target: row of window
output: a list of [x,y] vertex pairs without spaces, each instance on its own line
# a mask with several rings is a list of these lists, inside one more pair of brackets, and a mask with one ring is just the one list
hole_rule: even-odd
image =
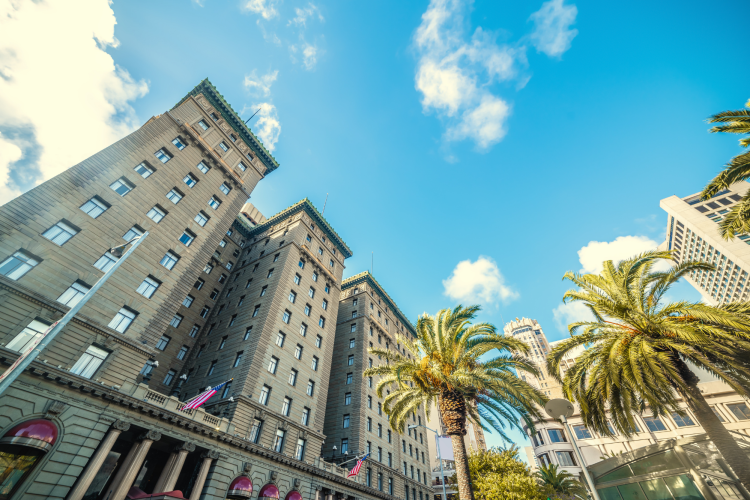
[[[248,436],[248,440],[256,444],[259,442],[263,427],[264,421],[256,418],[253,422],[250,432]],[[277,429],[272,449],[278,453],[282,453],[284,448],[286,433],[286,431],[282,429]],[[300,437],[297,441],[294,458],[301,461],[304,460],[306,441]],[[310,409],[305,407],[303,414],[303,424],[308,425]]]

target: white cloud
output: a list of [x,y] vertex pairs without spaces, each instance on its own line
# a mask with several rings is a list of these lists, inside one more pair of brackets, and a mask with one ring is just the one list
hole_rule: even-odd
[[558,58],[571,47],[572,40],[578,34],[578,30],[569,28],[575,23],[577,12],[576,5],[564,5],[564,0],[550,0],[543,4],[539,11],[532,14],[529,19],[534,23],[534,30],[529,37],[536,50],[549,56]]
[[255,70],[250,75],[246,75],[244,79],[243,84],[247,90],[253,93],[259,94],[266,97],[270,95],[271,85],[276,81],[278,74],[278,70],[266,74],[258,77]]
[[461,0],[432,0],[415,34],[414,41],[419,57],[415,78],[415,87],[422,95],[422,105],[425,112],[434,111],[447,122],[446,138],[451,141],[469,139],[473,141],[484,150],[502,139],[505,134],[505,123],[510,113],[510,106],[488,88],[492,84],[513,79],[519,75],[520,69],[526,65],[525,48],[496,43],[494,34],[477,28],[469,39],[466,33],[464,15],[469,5]]
[[260,15],[267,20],[274,18],[278,15],[278,11],[276,9],[276,5],[280,2],[277,0],[248,0],[245,4],[245,9]]
[[291,61],[296,64],[298,61],[297,55],[301,53],[302,59],[302,65],[309,71],[314,69],[317,63],[318,57],[323,53],[318,47],[307,42],[302,39],[299,45],[291,45],[289,46]]
[[489,257],[481,256],[475,261],[466,260],[459,262],[449,278],[443,281],[445,295],[455,300],[470,304],[477,303],[494,304],[499,301],[508,302],[518,297],[518,293],[505,284],[505,280],[496,263]]
[[324,18],[320,12],[319,8],[312,3],[309,3],[307,7],[303,8],[295,7],[295,17],[288,22],[287,26],[293,25],[302,28],[306,27],[307,20],[317,17],[319,21],[323,22]]
[[108,0],[82,0],[78,2],[40,2],[19,0],[0,4],[0,159],[0,203],[4,203],[20,192],[59,173],[126,135],[139,125],[130,101],[147,94],[148,86],[144,81],[137,82],[123,69],[115,65],[113,59],[104,49],[118,46],[114,31],[116,20]]
[[645,236],[621,236],[610,242],[606,242],[592,241],[578,251],[579,260],[582,266],[580,273],[600,273],[603,269],[603,262],[607,260],[611,260],[616,264],[620,261],[634,256],[649,250],[656,250],[658,243]]
[[278,141],[281,130],[281,126],[279,121],[276,107],[270,103],[264,102],[259,104],[254,104],[253,108],[260,108],[256,126],[254,127],[255,133],[269,152],[273,152]]
[[568,325],[578,321],[593,321],[594,318],[590,310],[581,302],[570,302],[566,304],[564,303],[557,306],[553,311],[554,320],[558,329],[563,332],[568,332]]

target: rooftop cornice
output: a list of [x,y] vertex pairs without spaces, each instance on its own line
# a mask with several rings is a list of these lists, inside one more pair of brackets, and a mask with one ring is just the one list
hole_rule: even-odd
[[279,163],[275,159],[246,125],[238,115],[210,81],[207,78],[202,81],[175,105],[172,109],[175,109],[191,96],[196,96],[202,93],[206,98],[221,114],[226,121],[240,136],[264,163],[268,174],[279,167]]
[[234,226],[244,233],[242,234],[248,239],[255,235],[262,233],[267,229],[278,223],[282,220],[303,210],[317,223],[318,227],[325,231],[330,239],[338,245],[342,252],[345,258],[350,258],[353,254],[349,247],[309,200],[310,199],[306,198],[284,210],[276,214],[269,218],[264,222],[253,227],[250,227],[248,222],[243,219],[241,215],[236,218]]
[[390,307],[399,318],[404,325],[406,325],[415,337],[417,335],[415,327],[405,316],[388,294],[369,271],[365,271],[342,281],[341,288],[343,290],[347,289],[359,284],[367,282],[372,286],[378,289]]

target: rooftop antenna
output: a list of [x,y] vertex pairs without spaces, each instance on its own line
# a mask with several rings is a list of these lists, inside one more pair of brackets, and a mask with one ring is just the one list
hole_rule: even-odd
[[246,121],[245,122],[246,126],[247,124],[261,109],[262,108],[260,108]]
[[329,193],[328,194],[327,192],[326,197],[322,213],[321,215],[323,215],[324,214],[327,203],[327,201]]

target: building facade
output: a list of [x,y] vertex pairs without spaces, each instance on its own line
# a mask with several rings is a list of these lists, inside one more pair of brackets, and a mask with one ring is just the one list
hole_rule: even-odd
[[[179,492],[191,500],[234,498],[342,500],[360,498],[391,500],[396,496],[345,477],[346,470],[320,458],[344,260],[352,252],[306,199],[269,219],[245,202],[258,183],[279,166],[209,81],[204,80],[170,110],[147,121],[140,129],[0,208],[0,362],[5,368],[55,321],[64,315],[118,259],[108,250],[149,232],[132,254],[0,398],[0,499],[122,500],[139,494]],[[204,408],[184,410],[182,401],[212,385],[234,378]]]
[[674,196],[661,200],[660,205],[667,213],[666,241],[659,248],[674,251],[673,257],[676,262],[685,262],[693,260],[709,262],[716,266],[715,271],[696,271],[685,277],[689,283],[699,291],[707,303],[715,305],[735,301],[747,301],[750,297],[750,288],[747,284],[750,267],[750,235],[746,234],[738,235],[733,241],[725,241],[720,234],[718,224],[732,207],[738,203],[750,186],[746,181],[741,181],[718,193],[711,200],[701,201],[699,193],[683,198]]

